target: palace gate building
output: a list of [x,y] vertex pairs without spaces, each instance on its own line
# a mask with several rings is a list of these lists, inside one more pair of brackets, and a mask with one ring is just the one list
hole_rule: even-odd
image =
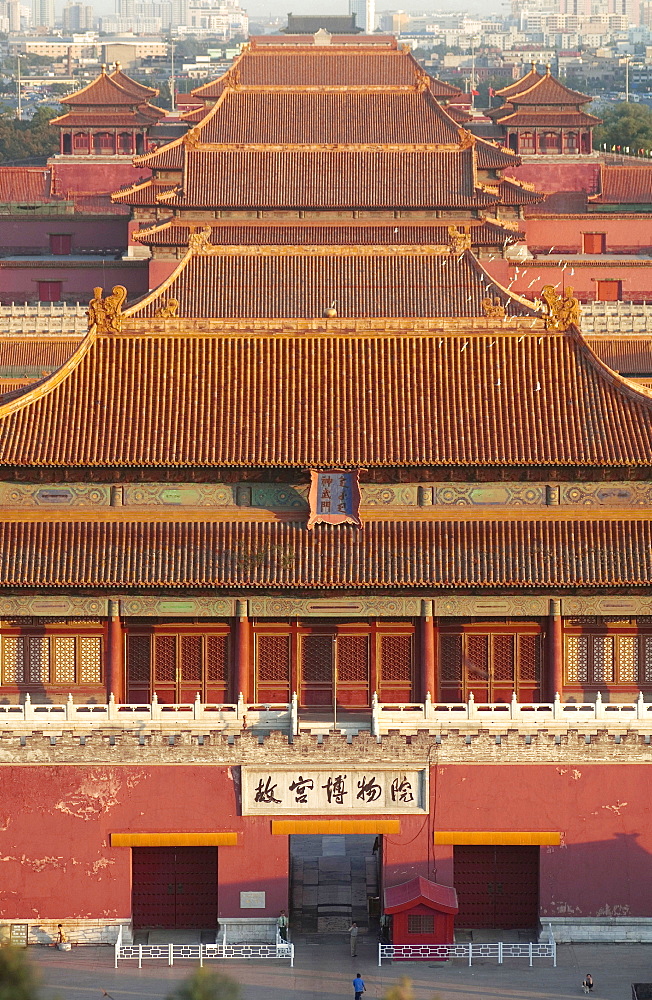
[[[550,923],[560,940],[650,939],[650,851],[652,652],[652,395],[602,364],[583,338],[572,289],[520,298],[494,282],[482,262],[518,232],[519,212],[537,193],[500,177],[515,155],[469,134],[440,104],[433,82],[395,45],[336,45],[306,47],[307,80],[293,83],[297,47],[265,46],[272,83],[240,79],[222,80],[204,117],[185,137],[143,157],[154,177],[116,195],[144,225],[140,242],[152,248],[152,292],[131,302],[120,288],[95,291],[87,336],[64,366],[40,382],[0,396],[0,768],[0,907],[4,923],[27,922],[32,936],[44,941],[61,920],[76,940],[114,940],[118,924],[131,931],[227,925],[237,937],[265,935],[283,907],[297,930],[340,930],[351,917],[365,927],[382,891],[420,876],[458,890],[457,928],[537,928]],[[339,836],[351,882],[363,887],[347,902],[321,906],[305,889]]]

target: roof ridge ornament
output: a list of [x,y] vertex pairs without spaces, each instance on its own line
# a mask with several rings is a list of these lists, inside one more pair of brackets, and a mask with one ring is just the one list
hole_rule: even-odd
[[176,318],[179,306],[179,300],[175,298],[168,298],[165,302],[154,314],[155,318],[167,319]]
[[481,303],[484,315],[488,318],[501,319],[505,317],[506,313],[505,307],[498,296],[494,296],[493,300],[490,296],[486,296]]
[[195,125],[186,132],[183,137],[183,141],[186,146],[191,149],[199,149],[201,130],[199,125]]
[[541,292],[545,326],[549,330],[565,331],[572,325],[579,326],[581,311],[579,300],[574,295],[574,290],[572,286],[567,286],[562,298],[557,292],[553,285],[548,284],[543,287]]
[[206,225],[200,231],[196,226],[192,226],[188,239],[188,247],[191,252],[196,255],[209,255],[214,246],[211,243],[212,229],[210,225]]
[[94,297],[90,301],[87,313],[89,330],[95,326],[97,333],[120,333],[122,329],[122,307],[127,297],[127,289],[121,285],[114,286],[110,295],[103,297],[103,288],[99,286],[94,287]]
[[471,234],[458,229],[455,225],[448,226],[448,232],[450,243],[450,253],[453,255],[460,255],[471,248],[472,239]]

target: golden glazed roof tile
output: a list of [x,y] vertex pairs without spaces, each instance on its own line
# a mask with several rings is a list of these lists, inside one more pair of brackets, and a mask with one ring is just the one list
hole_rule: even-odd
[[475,184],[475,152],[472,144],[462,149],[377,148],[335,149],[312,148],[242,149],[186,148],[183,187],[165,199],[166,205],[184,207],[334,209],[417,209],[485,207],[496,203],[496,197],[478,190]]
[[[274,87],[295,86],[327,87],[332,86],[412,86],[426,74],[409,51],[359,43],[343,46],[331,45],[320,49],[310,46],[290,47],[286,45],[246,49],[234,62],[228,72],[218,79],[195,88],[191,93],[205,100],[217,99],[226,87],[231,85],[252,86],[261,85]],[[447,98],[461,93],[460,89],[428,76],[433,95]]]
[[547,520],[483,519],[415,521],[367,521],[362,531],[352,526],[317,525],[308,532],[304,521],[274,522],[39,521],[0,523],[0,587],[77,588],[181,587],[191,589],[256,588],[426,588],[433,591],[455,587],[481,587],[496,591],[509,588],[631,587],[648,589],[652,571],[652,520],[586,518]]
[[171,298],[178,302],[178,317],[211,318],[320,317],[333,302],[340,317],[467,317],[484,315],[482,303],[487,296],[497,297],[511,315],[533,315],[530,305],[512,298],[487,275],[472,254],[451,255],[448,232],[445,245],[436,248],[423,245],[285,246],[230,246],[207,247],[204,253],[189,253],[165,284],[129,309],[131,316],[153,316]]
[[652,165],[622,166],[616,166],[600,164],[600,193],[589,196],[589,201],[594,203],[615,204],[652,204]]
[[652,467],[652,397],[606,368],[576,332],[556,333],[530,328],[530,320],[516,320],[508,333],[501,321],[468,320],[447,333],[444,321],[392,321],[393,334],[385,332],[388,321],[360,321],[366,332],[357,332],[358,324],[343,319],[264,323],[269,333],[237,332],[238,324],[133,319],[126,315],[123,335],[89,336],[64,370],[0,407],[0,464],[5,466],[110,467],[384,467],[491,466]]
[[316,90],[260,88],[227,88],[203,121],[193,129],[193,136],[203,144],[341,145],[346,144],[460,144],[460,128],[441,107],[428,90],[411,88],[405,90],[352,88],[339,90]]
[[[347,224],[333,224],[316,220],[308,222],[297,220],[291,223],[268,222],[245,222],[239,223],[220,221],[209,223],[197,220],[177,218],[133,232],[133,238],[144,245],[186,247],[192,230],[209,224],[211,231],[210,242],[215,245],[293,246],[352,245],[446,245],[449,241],[448,225],[436,225],[395,220],[373,224],[352,221]],[[470,234],[472,247],[494,247],[524,239],[525,233],[503,223],[485,220],[469,219],[454,222],[457,228]]]

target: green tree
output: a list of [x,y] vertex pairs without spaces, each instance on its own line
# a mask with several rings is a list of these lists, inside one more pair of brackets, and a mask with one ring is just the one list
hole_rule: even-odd
[[604,143],[610,151],[612,146],[618,147],[622,150],[626,147],[630,148],[633,153],[641,149],[652,149],[652,108],[643,104],[623,102],[608,108],[601,113],[603,124],[594,130],[594,146],[599,150]]
[[0,949],[0,1000],[37,1000],[38,991],[36,977],[32,968],[28,962],[25,952],[11,947]]
[[[239,984],[228,976],[220,972],[210,970],[206,968],[200,968],[168,996],[167,1000],[240,1000],[241,992]],[[0,1000],[4,1000],[1,994]]]
[[58,151],[59,145],[58,130],[50,125],[50,120],[59,114],[53,107],[40,106],[30,121],[19,121],[15,119],[13,110],[0,116],[0,163],[16,160],[47,157]]

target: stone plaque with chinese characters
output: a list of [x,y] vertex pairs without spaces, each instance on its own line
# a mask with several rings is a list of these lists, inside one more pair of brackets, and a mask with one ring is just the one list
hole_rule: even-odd
[[383,767],[333,769],[309,767],[303,768],[266,769],[242,767],[242,814],[297,815],[313,814],[327,816],[334,814],[346,815],[350,818],[380,814],[425,813],[427,808],[427,769],[402,770]]
[[266,893],[263,891],[245,891],[240,893],[240,909],[264,909],[266,905]]
[[314,524],[322,522],[334,524],[343,523],[351,523],[361,527],[359,513],[360,499],[359,474],[357,470],[353,472],[344,470],[333,469],[321,471],[311,470],[311,483],[309,493],[309,501],[310,513],[307,527],[311,529]]

